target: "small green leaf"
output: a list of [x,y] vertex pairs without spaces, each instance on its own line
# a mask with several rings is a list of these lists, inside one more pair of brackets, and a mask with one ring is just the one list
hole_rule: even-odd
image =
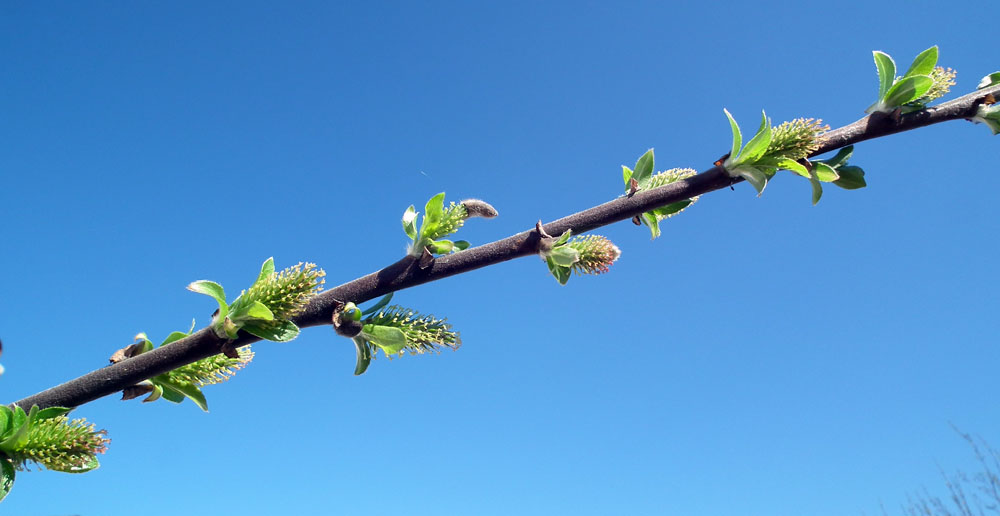
[[879,78],[879,100],[885,99],[886,95],[893,84],[895,80],[895,63],[889,55],[880,51],[873,51],[874,58]]
[[242,327],[243,330],[263,339],[278,342],[287,342],[296,338],[300,330],[292,321],[276,321],[266,322],[248,321]]
[[837,169],[839,179],[833,182],[833,184],[842,188],[850,190],[862,188],[867,186],[864,176],[864,172],[860,167],[852,166],[842,166]]
[[813,170],[818,180],[822,182],[833,182],[839,179],[840,177],[836,170],[827,164],[822,162],[813,162]]
[[673,215],[683,210],[692,204],[692,200],[689,199],[681,201],[675,202],[668,205],[657,208],[651,211],[656,215],[658,219],[663,219]]
[[643,188],[652,176],[654,165],[654,153],[653,149],[648,149],[638,160],[636,164],[632,179],[635,179]]
[[16,471],[12,463],[6,457],[0,457],[0,501],[2,501],[10,492],[13,486]]
[[425,206],[424,219],[424,227],[422,228],[423,236],[427,236],[429,227],[436,227],[443,217],[443,205],[445,196],[445,192],[441,192],[428,200]]
[[361,337],[353,337],[353,341],[356,347],[357,359],[356,367],[354,371],[354,375],[361,375],[366,371],[370,364],[372,357],[372,350],[369,343]]
[[68,473],[83,473],[92,471],[98,468],[100,464],[96,456],[91,455],[86,458],[86,463],[65,468],[47,466],[47,468],[56,471]]
[[548,257],[550,259],[559,266],[569,267],[578,262],[580,258],[578,251],[568,246],[560,246],[552,249]]
[[427,247],[429,248],[432,253],[437,254],[447,254],[453,251],[454,245],[452,241],[446,240],[437,240],[429,243]]
[[372,324],[366,324],[362,330],[362,336],[380,348],[388,355],[399,353],[406,345],[406,336],[400,328],[387,326],[380,326]]
[[835,168],[845,165],[853,153],[853,145],[844,147],[839,150],[836,155],[831,158],[819,161],[829,165],[830,167]]
[[806,178],[810,178],[810,173],[808,168],[802,164],[794,160],[787,158],[780,158],[774,161],[774,163],[778,168],[791,171]]
[[175,331],[169,334],[166,338],[159,346],[163,346],[184,338],[190,335],[190,332],[186,333]]
[[271,277],[275,270],[273,257],[266,259],[262,265],[260,273],[258,277],[255,282],[255,284],[266,280]]
[[650,229],[651,233],[651,239],[655,239],[660,236],[661,232],[659,228],[659,221],[656,216],[654,212],[643,212],[640,217],[643,223]]
[[744,147],[738,161],[733,162],[738,164],[743,163],[752,164],[766,152],[767,148],[771,144],[772,134],[771,127],[767,120],[766,113],[762,111],[762,122],[760,127],[754,137]]
[[161,385],[154,383],[153,385],[153,389],[149,395],[141,401],[144,403],[152,402],[157,400],[163,396],[164,389]]
[[923,75],[929,75],[936,65],[938,60],[938,46],[933,46],[922,52],[915,58],[907,72],[903,76],[904,79],[909,77]]
[[191,283],[187,287],[188,290],[210,296],[218,302],[219,306],[219,314],[216,316],[221,319],[228,315],[228,306],[223,288],[221,285],[212,281],[204,280],[200,280]]
[[[157,377],[158,382],[164,389],[164,394],[168,391],[172,391],[181,394],[190,399],[200,408],[204,411],[208,413],[207,401],[204,395],[199,388],[191,384],[182,384],[171,381],[164,374]],[[168,399],[165,394],[164,398]]]
[[816,174],[815,169],[810,169],[810,181],[812,188],[812,205],[815,206],[819,201],[822,195],[822,186]]
[[560,236],[552,246],[557,247],[567,242],[572,234],[572,230],[565,230]]
[[927,76],[911,76],[896,83],[892,86],[883,101],[884,105],[890,108],[898,107],[920,98],[933,86],[933,80]]
[[36,417],[36,420],[41,420],[53,418],[68,414],[72,409],[63,407],[48,407],[50,408],[43,409],[39,411]]
[[416,224],[417,212],[412,204],[404,213],[402,219],[402,223],[404,231],[414,242],[417,238],[417,231]]
[[995,85],[1000,84],[1000,72],[994,72],[982,78],[981,82],[978,84],[977,89],[981,89],[989,87]]
[[382,297],[376,304],[365,310],[360,315],[368,315],[374,313],[380,309],[385,306],[390,302],[392,298],[394,293],[390,292],[390,293]]
[[741,165],[736,167],[733,171],[742,177],[755,188],[758,193],[758,197],[762,193],[767,183],[767,177],[763,171],[755,167],[747,165]]
[[550,259],[547,259],[547,264],[550,272],[557,280],[561,285],[565,285],[567,283],[570,276],[571,268],[560,266]]
[[733,137],[732,146],[728,161],[731,163],[736,163],[742,144],[742,139],[740,129],[737,123],[728,111],[729,110],[723,109],[730,123]]
[[625,188],[627,194],[630,190],[630,180],[633,175],[633,171],[628,167],[622,164],[622,169]]
[[12,431],[13,418],[13,414],[12,410],[5,406],[0,405],[0,440],[6,437],[7,434]]
[[163,385],[156,380],[152,380],[155,386],[159,386],[162,393],[162,398],[168,401],[175,403],[182,403],[186,397],[181,393]]
[[454,247],[455,251],[461,251],[469,248],[471,244],[467,241],[463,240],[458,240],[454,242]]
[[245,315],[251,318],[261,320],[270,321],[274,320],[274,315],[268,307],[259,301],[254,301],[247,309]]

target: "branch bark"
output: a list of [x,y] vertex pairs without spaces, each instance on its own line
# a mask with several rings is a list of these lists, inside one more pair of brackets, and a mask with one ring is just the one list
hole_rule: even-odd
[[[393,292],[528,255],[536,254],[539,234],[533,229],[506,238],[436,259],[427,269],[418,268],[416,259],[408,256],[380,270],[323,292],[313,298],[302,313],[293,320],[300,328],[330,324],[336,301],[363,302]],[[44,408],[54,406],[75,407],[114,393],[144,380],[206,357],[218,354],[223,343],[209,328],[203,328],[191,336],[124,361],[102,368],[15,402],[26,409],[34,405]],[[549,234],[558,235],[567,230],[580,234],[618,221],[627,220],[651,209],[728,187],[743,180],[730,177],[722,167],[715,166],[692,177],[654,189],[619,198],[546,224],[542,228]],[[813,156],[867,140],[952,120],[971,119],[989,95],[1000,96],[1000,86],[993,86],[920,111],[900,116],[877,113],[823,134],[820,146]],[[232,344],[237,347],[261,340],[244,333]]]

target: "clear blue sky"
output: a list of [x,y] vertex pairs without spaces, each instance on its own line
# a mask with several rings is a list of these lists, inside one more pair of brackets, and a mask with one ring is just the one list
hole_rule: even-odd
[[[396,294],[399,303],[450,318],[465,344],[458,352],[375,361],[365,376],[353,377],[354,346],[328,328],[310,329],[294,342],[256,344],[257,359],[230,383],[205,389],[212,413],[185,405],[101,399],[75,412],[109,430],[113,442],[98,471],[78,476],[52,472],[23,473],[3,506],[5,515],[339,514],[812,515],[876,514],[883,502],[891,511],[922,486],[941,492],[939,468],[975,470],[974,459],[948,423],[1000,445],[996,366],[1000,361],[996,207],[998,143],[985,127],[956,122],[863,144],[852,161],[865,168],[870,188],[851,192],[830,187],[819,206],[810,207],[808,183],[783,172],[759,199],[748,185],[713,193],[666,225],[660,240],[626,222],[602,229],[624,252],[604,277],[575,277],[561,288],[536,258],[521,259]],[[10,402],[102,366],[140,330],[155,338],[208,321],[214,303],[183,288],[194,279],[214,279],[236,293],[255,277],[261,261],[272,255],[280,266],[318,261],[332,286],[392,263],[404,252],[401,212],[444,189],[452,200],[478,196],[497,206],[499,219],[471,221],[460,235],[476,244],[492,241],[620,195],[621,167],[655,146],[658,169],[686,166],[704,170],[729,148],[724,107],[752,128],[763,107],[776,122],[801,116],[819,117],[835,127],[859,119],[878,91],[871,50],[886,50],[905,66],[919,51],[938,43],[942,64],[959,70],[956,94],[971,91],[983,75],[1000,69],[993,18],[955,3],[845,2],[814,7],[753,3],[344,3],[0,3],[0,190],[2,393]]]

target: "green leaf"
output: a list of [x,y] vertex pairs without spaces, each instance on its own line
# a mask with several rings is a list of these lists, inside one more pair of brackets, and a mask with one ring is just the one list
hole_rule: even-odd
[[164,391],[163,386],[155,383],[153,385],[153,389],[149,395],[142,401],[143,403],[152,402],[157,400],[163,396]]
[[794,160],[787,158],[780,158],[774,161],[774,166],[785,170],[789,170],[797,174],[807,178],[811,176],[808,168],[802,164]]
[[733,137],[732,146],[728,161],[731,163],[736,163],[742,144],[742,138],[740,129],[737,123],[728,111],[729,110],[723,109],[730,123]]
[[404,213],[402,219],[402,223],[404,231],[414,242],[417,238],[417,231],[416,224],[417,212],[412,204]]
[[170,333],[167,337],[159,346],[163,346],[171,343],[186,337],[190,335],[190,333],[186,333],[175,331]]
[[274,315],[268,307],[259,301],[254,301],[246,310],[245,314],[246,316],[254,319],[270,321],[274,320]]
[[272,321],[268,322],[248,321],[242,327],[243,330],[263,339],[278,342],[287,342],[296,338],[300,330],[292,321]]
[[454,242],[454,249],[457,251],[461,251],[466,249],[470,247],[471,244],[467,241],[463,240],[459,240]]
[[653,149],[648,149],[638,160],[636,164],[632,179],[635,179],[639,184],[639,185],[644,187],[652,176],[654,165],[654,153]]
[[622,164],[622,169],[625,188],[627,194],[630,190],[630,180],[633,175],[633,171],[628,167]]
[[815,206],[819,201],[822,195],[822,186],[816,175],[815,168],[810,171],[810,181],[812,188],[812,205]]
[[557,280],[561,285],[565,285],[568,281],[570,274],[571,269],[567,267],[560,266],[552,261],[551,258],[547,259],[547,264],[550,272]]
[[763,171],[755,167],[747,165],[741,165],[736,167],[733,171],[742,177],[755,188],[758,193],[758,197],[762,193],[767,183],[767,177]]
[[649,228],[651,232],[651,239],[654,239],[660,236],[661,232],[659,228],[659,222],[656,216],[653,212],[645,212],[640,215],[642,220]]
[[62,407],[48,407],[50,408],[43,409],[39,411],[36,417],[36,420],[41,420],[53,418],[65,415],[69,413],[73,409]]
[[221,320],[228,315],[228,306],[223,288],[221,285],[212,281],[204,280],[200,280],[191,283],[187,287],[188,290],[210,296],[218,302],[219,306],[219,314],[216,316]]
[[846,164],[853,152],[853,145],[851,145],[840,149],[834,157],[818,161],[828,164],[831,168],[836,168]]
[[552,249],[548,256],[553,262],[560,266],[569,267],[578,262],[580,258],[578,251],[568,246],[560,246]]
[[884,105],[890,108],[898,107],[917,99],[924,95],[933,85],[933,80],[927,76],[911,76],[898,82],[892,86],[883,101]]
[[158,384],[164,387],[164,398],[167,398],[166,392],[171,390],[177,393],[181,394],[190,399],[200,408],[204,411],[208,413],[207,402],[204,395],[199,388],[191,384],[182,384],[171,381],[164,375],[157,376]]
[[565,230],[560,236],[552,246],[557,247],[567,242],[572,234],[572,230]]
[[833,182],[841,178],[835,169],[827,164],[822,162],[813,162],[813,170],[818,180],[822,182]]
[[864,176],[864,172],[860,167],[852,166],[842,166],[837,169],[839,179],[833,182],[833,184],[842,188],[850,190],[862,188],[867,186]]
[[929,75],[936,65],[938,60],[938,47],[935,45],[922,52],[915,58],[907,72],[903,76],[904,79],[912,76]]
[[10,452],[18,449],[20,441],[26,441],[28,432],[30,428],[27,416],[19,406],[15,408],[15,415],[11,433],[4,438],[0,443],[0,451],[6,452]]
[[372,357],[372,350],[369,343],[362,338],[354,336],[353,341],[356,347],[357,359],[356,367],[354,371],[354,375],[361,375],[366,371],[370,364]]
[[443,216],[443,206],[445,195],[443,191],[428,200],[425,206],[424,218],[423,222],[424,226],[422,229],[422,236],[428,236],[431,227],[436,228]]
[[895,79],[895,63],[889,55],[880,51],[873,51],[874,58],[879,78],[879,99],[881,100],[885,98]]
[[0,405],[0,440],[6,437],[7,434],[13,430],[12,426],[13,424],[13,411],[6,406]]
[[442,239],[443,240],[431,241],[427,246],[433,254],[447,254],[453,251],[454,245],[450,240],[446,240]]
[[368,324],[363,326],[362,333],[363,337],[382,349],[387,354],[395,354],[400,352],[406,345],[406,337],[401,328]]
[[168,387],[165,387],[163,384],[156,380],[152,380],[155,385],[160,387],[162,394],[162,398],[168,401],[175,403],[182,403],[186,397],[183,394]]
[[4,457],[0,457],[0,501],[2,501],[10,492],[13,486],[16,471],[12,463]]
[[692,200],[689,199],[676,202],[661,207],[655,208],[652,212],[656,215],[658,219],[663,219],[671,216],[683,210],[692,204]]
[[772,132],[765,112],[762,110],[762,122],[757,132],[754,136],[746,145],[743,149],[737,164],[742,163],[752,164],[762,156],[766,151],[771,142],[772,136]]
[[394,293],[390,292],[390,293],[382,297],[376,304],[365,310],[361,314],[362,316],[367,315],[374,313],[380,309],[385,306],[390,302],[392,298]]
[[96,456],[91,455],[86,458],[87,462],[81,465],[76,465],[71,467],[65,468],[46,466],[50,470],[68,473],[83,473],[92,471],[98,468],[100,464]]
[[994,72],[982,78],[981,82],[978,84],[977,89],[981,89],[989,87],[995,85],[1000,84],[1000,72]]
[[266,259],[262,265],[260,273],[258,277],[255,282],[255,284],[266,280],[273,274],[275,270],[273,257]]

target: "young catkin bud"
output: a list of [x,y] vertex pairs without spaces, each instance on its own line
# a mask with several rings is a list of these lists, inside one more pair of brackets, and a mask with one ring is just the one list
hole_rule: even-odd
[[467,199],[460,202],[460,204],[464,206],[468,217],[495,218],[498,214],[497,210],[490,204],[478,199]]

